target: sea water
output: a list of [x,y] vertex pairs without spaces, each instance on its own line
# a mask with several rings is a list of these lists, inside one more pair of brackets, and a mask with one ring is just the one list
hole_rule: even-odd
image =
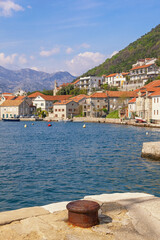
[[[143,192],[156,195],[160,197],[160,162],[152,161],[141,158],[141,151],[143,142],[154,141],[160,141],[160,129],[142,128],[110,124],[86,123],[86,128],[83,128],[83,123],[63,122],[52,123],[52,127],[48,127],[48,122],[34,122],[34,126],[31,122],[6,122],[0,121],[0,211],[10,210],[25,207],[46,205],[54,202],[75,200],[82,198],[87,195],[121,192]],[[26,123],[27,127],[23,128]]]

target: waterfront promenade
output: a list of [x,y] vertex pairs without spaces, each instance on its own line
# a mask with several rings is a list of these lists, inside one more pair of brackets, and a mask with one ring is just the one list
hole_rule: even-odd
[[0,213],[0,240],[74,240],[125,240],[123,239],[132,240],[160,240],[160,199],[152,195],[141,193],[116,193],[114,194],[107,194],[87,196],[83,199],[93,200],[99,203],[101,207],[99,211],[99,216],[100,224],[93,227],[84,229],[70,225],[67,221],[68,215],[66,208],[66,202],[55,203],[41,207],[35,207]]

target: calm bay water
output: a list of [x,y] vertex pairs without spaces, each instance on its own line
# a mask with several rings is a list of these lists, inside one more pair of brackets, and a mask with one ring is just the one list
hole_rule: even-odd
[[[53,202],[75,200],[88,195],[119,192],[145,192],[153,194],[160,197],[160,162],[149,161],[140,157],[141,153],[142,143],[146,141],[160,141],[160,130],[117,125],[105,124],[87,123],[85,130],[82,123],[53,123],[51,128],[47,127],[47,122],[35,122],[33,126],[30,122],[15,122],[13,123],[0,121],[0,211],[15,209],[24,207],[45,205]],[[27,128],[24,128],[24,124],[27,124]],[[148,130],[148,135],[145,134]]]

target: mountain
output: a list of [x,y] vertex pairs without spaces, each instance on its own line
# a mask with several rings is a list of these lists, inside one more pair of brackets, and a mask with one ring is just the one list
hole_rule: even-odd
[[81,76],[97,75],[100,76],[104,74],[109,74],[119,72],[127,72],[138,59],[153,57],[157,58],[160,57],[160,24],[153,29],[151,31],[132,43],[127,46],[127,47],[120,51],[110,59],[106,59],[105,62],[98,66],[90,70]]
[[37,71],[30,69],[23,69],[15,71],[6,69],[6,68],[0,66],[0,92],[13,92],[18,89],[22,89],[26,91],[30,91],[30,92],[38,90],[40,91],[44,89],[53,89],[54,85],[54,81],[56,80],[58,84],[59,85],[65,82],[71,82],[76,78],[67,72],[59,72],[50,74],[48,73]]

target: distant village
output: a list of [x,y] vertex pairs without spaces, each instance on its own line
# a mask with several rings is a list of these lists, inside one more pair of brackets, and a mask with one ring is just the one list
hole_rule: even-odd
[[[35,92],[27,96],[26,92],[22,90],[12,93],[2,93],[0,97],[0,118],[3,119],[19,118],[23,119],[28,118],[38,118],[38,115],[51,120],[58,121],[69,119],[73,119],[73,117],[100,118],[105,118],[107,117],[114,118],[115,114],[111,113],[117,113],[116,118],[125,119],[137,119],[154,123],[160,123],[160,79],[152,81],[160,75],[160,68],[156,64],[156,58],[146,58],[139,60],[133,64],[129,72],[115,73],[111,73],[110,75],[81,77],[81,78],[72,83],[68,83],[58,86],[56,80],[55,82],[52,96],[43,94],[40,92]],[[57,95],[58,90],[70,84],[75,88],[85,89],[86,93],[75,96],[69,95]],[[117,91],[106,90],[104,86],[114,87]],[[146,84],[148,80],[149,84]]]

